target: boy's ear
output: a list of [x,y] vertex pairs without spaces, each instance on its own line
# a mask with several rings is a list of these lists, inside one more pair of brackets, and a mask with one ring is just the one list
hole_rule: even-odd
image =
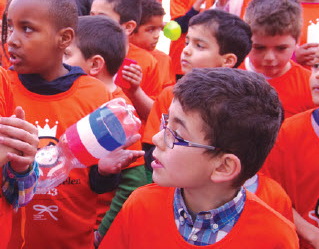
[[64,50],[66,48],[69,46],[74,38],[75,34],[74,30],[72,28],[68,27],[69,28],[64,28],[59,31],[59,47]]
[[105,62],[102,56],[98,55],[93,55],[89,60],[89,75],[94,76],[92,77],[97,77],[102,71],[105,67],[106,67]]
[[228,54],[224,54],[223,57],[223,67],[233,68],[237,62],[237,56],[235,54],[231,53],[226,53]]
[[126,22],[121,25],[124,29],[127,35],[127,36],[131,35],[137,26],[136,22],[132,20],[131,20],[127,22]]
[[232,154],[222,154],[218,159],[211,175],[211,180],[216,183],[228,182],[232,181],[240,174],[241,170],[241,164],[240,160],[236,155]]

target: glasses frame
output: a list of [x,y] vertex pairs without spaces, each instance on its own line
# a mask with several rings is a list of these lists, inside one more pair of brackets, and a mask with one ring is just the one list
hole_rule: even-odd
[[[175,145],[183,146],[186,147],[190,147],[201,148],[209,150],[218,150],[218,148],[214,146],[204,145],[186,140],[176,136],[174,131],[167,127],[168,119],[168,114],[162,114],[161,123],[161,130],[164,130],[164,141],[167,147],[171,149],[173,149]],[[170,147],[170,145],[167,141],[167,131],[171,133],[171,134],[174,138],[174,141]],[[177,139],[177,143],[176,141]]]

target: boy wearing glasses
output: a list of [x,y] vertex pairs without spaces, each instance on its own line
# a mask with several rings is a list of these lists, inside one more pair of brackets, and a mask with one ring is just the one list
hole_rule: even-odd
[[282,108],[275,90],[258,74],[234,69],[222,68],[195,69],[180,80],[174,88],[174,99],[169,109],[169,118],[163,129],[152,138],[156,147],[153,154],[155,159],[152,164],[154,184],[139,188],[129,197],[104,238],[99,248],[135,249],[162,248],[196,248],[196,246],[204,246],[209,249],[218,248],[298,248],[298,239],[293,224],[241,186],[245,181],[257,173],[274,143],[282,120]]

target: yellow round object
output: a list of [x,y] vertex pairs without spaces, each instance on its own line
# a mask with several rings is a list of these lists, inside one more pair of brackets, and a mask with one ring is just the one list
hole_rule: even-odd
[[165,36],[171,40],[173,41],[178,40],[181,35],[181,28],[179,24],[175,21],[169,21],[164,27],[163,31]]

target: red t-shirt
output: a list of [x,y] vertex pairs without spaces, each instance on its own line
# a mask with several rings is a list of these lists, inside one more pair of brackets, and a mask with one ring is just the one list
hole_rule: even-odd
[[[318,181],[316,177],[319,175],[319,163],[318,159],[319,151],[319,139],[314,130],[311,121],[311,115],[314,110],[308,110],[285,120],[280,131],[275,145],[267,159],[263,168],[264,172],[282,185],[291,199],[293,206],[300,215],[306,220],[315,226],[319,228],[319,218],[315,214],[315,209],[318,208],[319,194]],[[301,248],[312,248],[309,244]],[[306,245],[303,240],[300,240]]]
[[[45,194],[36,194],[33,199],[25,208],[26,213],[25,232],[25,246],[22,248],[48,248],[52,249],[71,248],[84,249],[93,248],[93,230],[96,220],[96,210],[97,194],[92,191],[89,185],[89,168],[82,169],[73,169],[65,182],[49,191]],[[39,130],[40,146],[44,146],[51,143],[56,144],[59,138],[67,128],[111,99],[110,95],[107,91],[103,83],[98,80],[88,76],[82,76],[75,80],[71,88],[65,92],[58,94],[46,96],[30,92],[21,83],[16,72],[10,71],[12,82],[15,103],[22,106],[26,112],[26,120],[33,124],[37,124]],[[20,235],[21,211],[14,215],[13,224],[13,230],[9,248],[16,249],[21,247],[22,243]]]
[[[151,249],[201,248],[201,246],[195,246],[190,244],[185,241],[179,232],[175,223],[173,206],[174,188],[160,187],[155,184],[151,184],[140,188],[134,191],[128,199],[101,243],[100,249],[112,248],[121,249]],[[265,248],[269,249],[274,248],[298,248],[298,239],[293,224],[277,212],[272,209],[257,197],[247,191],[247,197],[243,211],[237,222],[228,235],[217,243],[204,247],[208,249],[234,248],[238,249],[259,248]]]

